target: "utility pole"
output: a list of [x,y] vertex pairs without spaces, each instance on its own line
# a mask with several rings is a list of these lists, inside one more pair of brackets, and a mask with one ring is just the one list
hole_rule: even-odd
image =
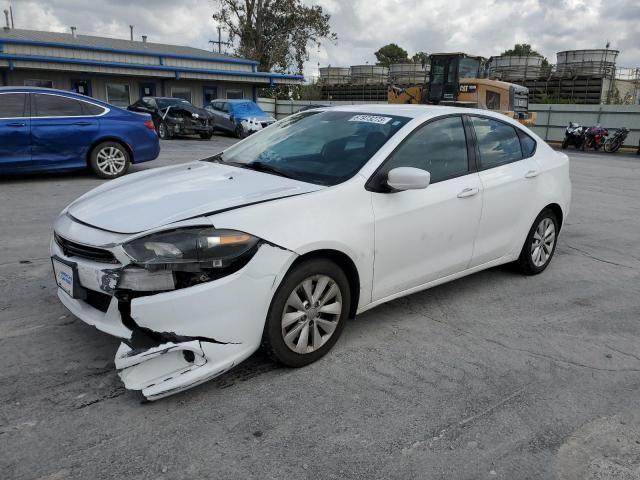
[[133,28],[134,30],[134,25],[129,25],[130,29],[130,40],[133,41],[134,39]]
[[212,50],[214,53],[215,51],[215,46],[217,43],[218,47],[218,53],[220,54],[222,53],[221,48],[222,45],[231,45],[231,43],[229,42],[222,42],[221,37],[221,27],[219,26],[217,27],[218,33],[218,41],[210,40],[209,39],[209,43],[213,45]]
[[9,9],[11,24],[11,28],[12,30],[15,29],[14,22],[12,7],[13,6],[9,5]]

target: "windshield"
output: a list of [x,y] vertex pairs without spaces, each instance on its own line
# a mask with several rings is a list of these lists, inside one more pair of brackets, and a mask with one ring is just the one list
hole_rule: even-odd
[[479,60],[471,58],[461,58],[459,65],[459,80],[470,78],[477,78],[478,76],[480,64]]
[[393,115],[371,114],[328,110],[321,112],[309,111],[296,114],[278,122],[272,126],[255,134],[218,155],[204,160],[211,161],[219,161],[242,167],[249,168],[287,177],[306,182],[324,185],[335,185],[350,178],[403,126],[411,119]]
[[264,112],[256,103],[249,101],[245,102],[230,102],[229,104],[233,113],[240,115],[264,115]]
[[162,109],[178,104],[185,104],[190,105],[190,104],[187,100],[176,98],[158,98],[156,99],[158,106],[158,108]]

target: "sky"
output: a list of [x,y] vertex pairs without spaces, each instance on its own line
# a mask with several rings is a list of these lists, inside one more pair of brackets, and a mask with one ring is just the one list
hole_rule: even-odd
[[[354,64],[375,63],[374,51],[388,43],[396,43],[412,54],[418,51],[435,52],[461,51],[486,57],[496,55],[518,43],[530,43],[554,64],[557,51],[576,49],[604,48],[607,42],[620,51],[617,64],[621,67],[640,67],[640,0],[329,0],[302,0],[308,4],[318,4],[331,16],[331,27],[338,36],[337,43],[326,41],[319,47],[310,47],[310,59],[305,65],[305,76],[317,75],[318,65],[348,66]],[[216,2],[210,0],[0,0],[0,9],[13,5],[15,27],[68,32],[71,25],[76,26],[78,34],[90,34],[129,39],[129,25],[133,23],[135,36],[148,35],[150,42],[181,44],[210,50],[209,40],[217,39],[216,25],[211,18]]]

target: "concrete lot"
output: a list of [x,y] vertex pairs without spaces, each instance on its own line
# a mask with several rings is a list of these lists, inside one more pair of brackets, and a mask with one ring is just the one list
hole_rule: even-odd
[[[118,341],[69,316],[57,299],[47,250],[53,219],[64,205],[102,181],[83,173],[0,180],[0,477],[5,479],[200,478],[519,479],[640,479],[640,157],[628,155],[577,154],[571,151],[574,192],[573,211],[561,235],[555,259],[543,275],[525,278],[505,268],[494,269],[376,308],[349,323],[331,355],[304,369],[282,369],[258,354],[228,374],[192,390],[155,403],[140,404],[136,395],[124,390],[112,366]],[[161,160],[135,167],[141,169],[181,162],[214,153],[234,140],[216,135],[212,141],[180,140],[164,142]]]

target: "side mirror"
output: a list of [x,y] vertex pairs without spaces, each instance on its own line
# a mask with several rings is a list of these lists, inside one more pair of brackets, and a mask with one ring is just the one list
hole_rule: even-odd
[[392,169],[388,172],[387,183],[388,186],[397,191],[412,190],[423,189],[427,188],[430,182],[430,173],[424,170],[412,167],[400,167]]

